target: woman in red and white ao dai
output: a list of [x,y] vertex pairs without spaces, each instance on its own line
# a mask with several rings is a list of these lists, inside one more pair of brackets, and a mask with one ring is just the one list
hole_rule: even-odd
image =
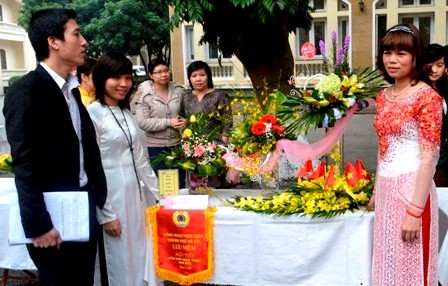
[[437,193],[433,178],[439,152],[442,111],[442,99],[439,94],[417,77],[419,64],[418,51],[424,47],[417,47],[419,32],[415,27],[407,25],[397,25],[389,30],[383,40],[384,47],[380,49],[378,66],[387,80],[394,84],[379,92],[377,98],[377,113],[373,122],[379,138],[379,149],[374,201],[375,216],[374,231],[373,285],[378,286],[396,285],[401,286],[437,286],[438,218]]
[[[375,192],[375,214],[374,265],[375,285],[423,285],[424,263],[429,263],[428,273],[435,284],[431,283],[425,285],[437,285],[437,276],[434,268],[437,264],[438,243],[437,238],[438,233],[437,218],[438,211],[435,186],[432,182],[429,187],[429,194],[422,218],[422,229],[421,239],[410,241],[403,241],[401,234],[401,226],[418,184],[421,161],[424,156],[433,156],[437,157],[435,153],[439,152],[440,130],[440,113],[433,110],[441,110],[441,98],[431,87],[426,86],[416,91],[412,96],[394,102],[385,97],[385,90],[379,93],[377,100],[377,114],[375,120],[375,125],[379,138],[379,153]],[[388,281],[391,283],[383,284],[379,281]]]

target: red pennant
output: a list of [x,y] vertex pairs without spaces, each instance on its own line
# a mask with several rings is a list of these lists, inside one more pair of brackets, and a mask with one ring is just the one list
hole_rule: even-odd
[[335,181],[334,176],[334,169],[332,165],[329,171],[325,184],[326,187],[333,186]]
[[310,181],[316,179],[320,177],[325,176],[325,164],[322,160],[314,172],[308,179]]
[[357,171],[360,175],[362,179],[371,180],[371,177],[369,175],[367,170],[361,161],[357,160],[356,163],[356,169]]
[[305,161],[305,162],[296,176],[296,178],[300,178],[307,177],[313,172],[313,165],[311,160],[310,160]]
[[361,177],[360,175],[353,164],[350,162],[348,162],[346,166],[345,173],[346,180],[349,185],[351,186],[353,185],[361,179]]

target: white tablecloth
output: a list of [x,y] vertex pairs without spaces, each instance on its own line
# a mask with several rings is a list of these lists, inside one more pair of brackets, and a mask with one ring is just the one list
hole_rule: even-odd
[[[308,217],[291,216],[275,217],[248,212],[239,211],[230,207],[219,206],[215,214],[214,225],[214,273],[213,278],[205,283],[254,286],[265,285],[279,286],[308,285],[339,285],[343,286],[354,285],[370,285],[373,229],[373,213],[359,211],[330,219],[312,219]],[[150,285],[155,285],[159,282],[153,268],[150,268]],[[217,191],[219,197],[224,198],[230,194]],[[223,204],[214,198],[210,199],[211,204]]]
[[16,191],[14,182],[14,178],[0,178],[0,248],[0,268],[17,269],[23,270],[25,269],[34,270],[35,266],[29,256],[26,248],[24,245],[14,246],[9,246],[8,242],[9,212],[9,194]]
[[[370,285],[370,278],[372,242],[373,214],[360,211],[327,220],[303,218],[294,216],[275,218],[248,212],[242,212],[232,208],[219,206],[215,216],[215,270],[213,278],[208,282],[217,284],[254,285],[345,285]],[[9,193],[15,191],[14,180],[10,178],[0,178],[0,267],[12,269],[36,269],[28,255],[25,246],[9,246],[7,241],[8,233],[8,221]],[[448,239],[445,239],[440,251],[439,269],[441,285],[448,286]],[[440,214],[448,216],[448,189],[439,189],[439,198]],[[150,285],[156,285],[158,280],[153,267],[149,271]],[[212,196],[209,203],[221,206],[223,202]],[[218,196],[223,200],[230,192],[217,191]],[[239,194],[248,194],[253,191],[241,190]]]

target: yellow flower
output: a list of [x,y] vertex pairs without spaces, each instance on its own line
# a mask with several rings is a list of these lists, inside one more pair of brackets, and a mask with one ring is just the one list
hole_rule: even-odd
[[188,138],[190,138],[193,134],[191,129],[187,128],[183,131],[183,132],[182,136]]
[[351,78],[349,78],[345,75],[343,76],[342,85],[342,86],[347,87],[351,87],[357,84],[357,75],[354,74],[349,77]]
[[12,158],[10,154],[0,154],[0,171],[12,172],[11,168]]
[[191,123],[196,123],[197,121],[196,116],[195,115],[191,115],[189,121]]
[[331,103],[327,100],[322,100],[318,102],[319,106],[323,106],[324,107],[329,105]]

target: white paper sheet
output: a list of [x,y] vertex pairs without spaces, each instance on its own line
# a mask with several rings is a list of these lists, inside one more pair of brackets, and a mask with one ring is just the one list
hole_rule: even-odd
[[[49,192],[44,194],[44,200],[54,226],[60,233],[63,241],[89,241],[89,215],[88,192]],[[17,193],[11,193],[10,198],[9,223],[9,245],[32,243],[31,239],[25,237],[20,214]]]

